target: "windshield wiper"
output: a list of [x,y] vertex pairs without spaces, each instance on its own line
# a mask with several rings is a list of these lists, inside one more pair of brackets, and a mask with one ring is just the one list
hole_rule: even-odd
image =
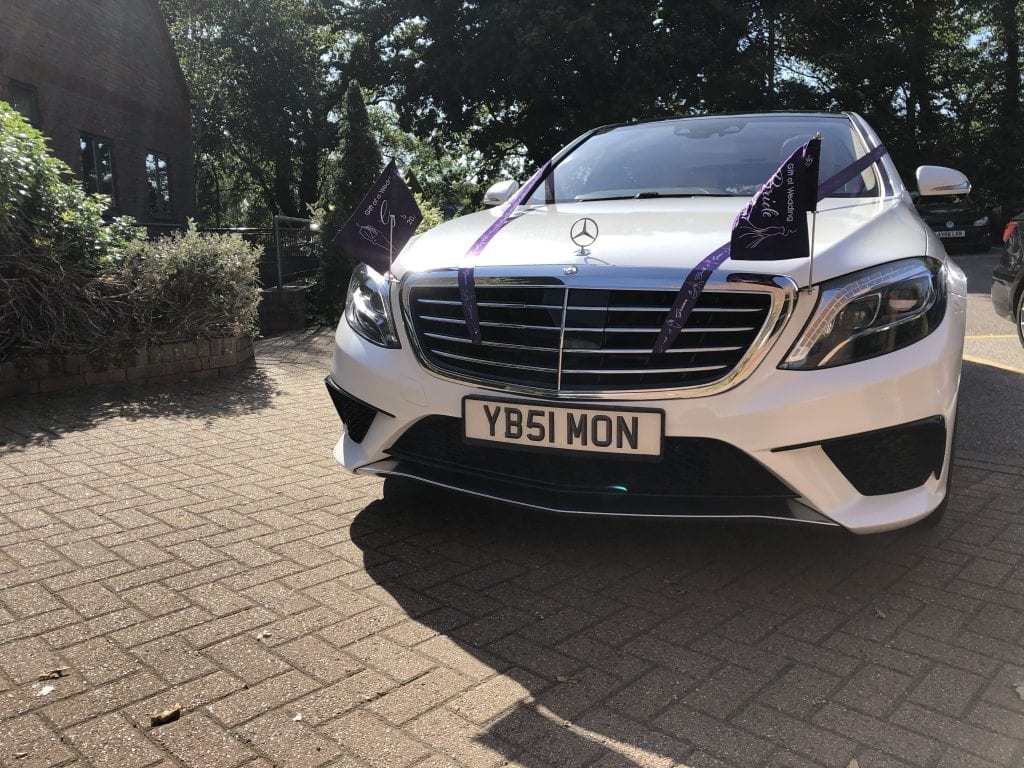
[[700,192],[688,193],[666,193],[655,191],[650,191],[646,192],[641,192],[631,197],[635,199],[664,198],[681,198],[704,197],[730,197],[735,196],[729,193]]
[[581,195],[574,198],[574,202],[610,201],[617,200],[656,199],[679,198],[712,197],[733,197],[737,195],[726,193],[700,192],[673,193],[669,192],[646,191],[632,194],[601,196],[592,197],[585,195]]

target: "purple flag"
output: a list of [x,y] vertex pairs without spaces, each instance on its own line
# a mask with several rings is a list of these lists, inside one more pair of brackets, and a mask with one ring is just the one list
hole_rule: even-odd
[[331,241],[351,256],[363,261],[383,275],[390,269],[391,258],[398,254],[414,233],[423,216],[411,192],[397,171],[396,161],[392,159],[345,224]]
[[807,218],[806,214],[816,210],[821,139],[815,137],[796,150],[754,196],[734,221],[731,236],[731,259],[736,260],[776,260],[794,258],[808,258],[810,254]]

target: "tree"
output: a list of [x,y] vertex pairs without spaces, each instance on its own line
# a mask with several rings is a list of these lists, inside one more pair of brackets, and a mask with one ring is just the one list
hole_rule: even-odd
[[535,166],[578,134],[595,125],[669,114],[735,107],[760,87],[749,84],[735,64],[747,56],[740,43],[747,32],[746,5],[714,0],[683,5],[651,0],[609,0],[599,3],[580,0],[464,3],[460,0],[373,0],[342,5],[334,23],[359,37],[349,66],[367,83],[394,104],[403,128],[425,138],[442,130],[441,141],[467,141],[470,152],[478,153],[483,177]]
[[371,126],[370,119],[360,86],[356,80],[351,80],[339,110],[342,116],[338,134],[338,144],[335,158],[329,159],[319,206],[324,212],[321,230],[327,244],[348,218],[381,172],[382,160],[380,148]]
[[304,0],[160,0],[192,95],[194,143],[201,210],[217,224],[263,223],[271,214],[304,215],[317,198],[321,160],[331,142],[328,112],[337,99],[337,84],[330,79],[332,41],[321,4]]
[[362,92],[357,81],[353,79],[349,84],[340,110],[342,118],[338,134],[338,149],[335,157],[329,159],[323,191],[318,208],[321,219],[320,231],[323,242],[318,288],[313,300],[316,313],[324,322],[335,323],[344,305],[346,287],[354,262],[331,241],[379,176],[382,165],[381,151],[373,132]]

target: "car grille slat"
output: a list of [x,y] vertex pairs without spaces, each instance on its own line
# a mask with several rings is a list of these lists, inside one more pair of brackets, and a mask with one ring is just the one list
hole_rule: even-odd
[[[503,366],[507,363],[497,360],[487,360],[449,353],[437,350],[436,354],[449,359],[489,366]],[[557,368],[548,368],[518,364],[524,370],[528,370],[546,373],[557,373]]]
[[673,346],[660,355],[652,351],[676,294],[663,289],[571,288],[563,285],[478,280],[475,287],[482,343],[473,345],[466,326],[457,283],[411,285],[407,299],[408,317],[420,356],[433,368],[458,379],[560,393],[619,392],[699,387],[719,381],[737,367],[761,332],[772,311],[772,295],[762,290],[705,290]]
[[[566,332],[597,333],[636,333],[659,334],[661,326],[657,327],[611,327],[599,328],[577,327],[565,327]],[[681,333],[722,333],[747,332],[757,330],[749,325],[744,327],[718,327],[696,328],[682,328]]]
[[[614,355],[651,355],[651,349],[583,349],[567,348],[562,351],[566,354]],[[732,352],[742,350],[741,346],[724,346],[722,347],[709,347],[703,348],[697,347],[666,350],[665,354],[680,354],[689,353],[696,354],[718,352]]]

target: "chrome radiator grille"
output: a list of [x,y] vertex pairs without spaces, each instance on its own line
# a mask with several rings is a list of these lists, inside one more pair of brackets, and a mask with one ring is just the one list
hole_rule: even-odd
[[406,311],[422,358],[433,368],[459,379],[561,393],[618,392],[709,386],[729,375],[742,362],[772,314],[772,294],[760,290],[705,290],[672,348],[657,356],[651,351],[675,296],[675,291],[614,288],[602,289],[568,287],[552,277],[529,280],[476,282],[482,344],[472,345],[465,323],[457,284],[413,284],[406,294]]

